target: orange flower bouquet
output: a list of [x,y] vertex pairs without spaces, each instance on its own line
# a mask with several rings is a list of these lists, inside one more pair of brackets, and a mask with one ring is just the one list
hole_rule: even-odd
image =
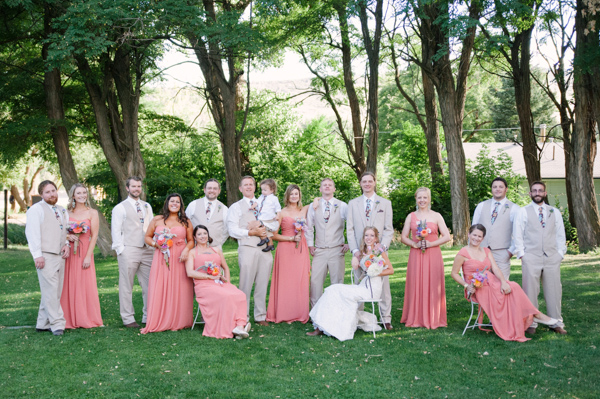
[[[89,226],[84,222],[76,223],[78,222],[70,222],[67,230],[69,234],[73,234],[77,236],[78,237],[82,234],[86,233],[89,229]],[[78,241],[74,241],[74,254],[77,254],[78,242],[80,241],[76,240]]]
[[154,241],[158,246],[158,248],[162,254],[163,253],[166,265],[168,267],[170,266],[169,261],[170,255],[170,249],[173,245],[173,238],[178,236],[175,234],[170,233],[168,229],[164,228],[161,232],[154,234]]

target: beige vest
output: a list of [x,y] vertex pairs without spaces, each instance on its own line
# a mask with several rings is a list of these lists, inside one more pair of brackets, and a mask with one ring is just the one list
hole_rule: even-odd
[[[59,254],[66,241],[68,217],[63,207],[56,205],[61,218],[60,222],[56,217],[54,211],[44,203],[40,202],[38,206],[42,206],[44,213],[44,219],[41,225],[41,251],[53,254]],[[61,228],[61,223],[63,227]]]
[[198,225],[204,225],[208,230],[213,242],[210,246],[216,246],[225,241],[225,236],[226,222],[223,218],[223,209],[224,205],[218,200],[212,201],[212,215],[209,221],[207,219],[204,199],[200,199],[196,201],[195,213],[192,216],[191,221],[194,227]]
[[[237,202],[241,212],[241,217],[238,226],[243,229],[247,229],[248,223],[256,220],[253,211],[249,209],[248,204],[244,198]],[[254,236],[248,236],[237,241],[240,246],[246,246],[257,247],[257,245],[260,241],[260,237]]]
[[[123,201],[122,203],[126,212],[126,219],[122,226],[123,236],[123,242],[124,246],[129,246],[141,248],[145,245],[144,239],[145,233],[144,226],[141,222],[138,214],[134,206],[127,201]],[[149,218],[148,210],[145,202],[140,200],[140,203],[142,211],[145,215],[145,219]],[[144,223],[147,227],[149,221]]]
[[[324,202],[321,203],[319,207],[315,212],[314,218],[315,238],[315,247],[320,248],[330,248],[343,245],[345,241],[344,234],[345,221],[341,218],[341,208],[342,202],[334,198],[330,207],[330,217],[328,223],[325,223],[323,213]],[[335,205],[337,205],[337,211],[335,206]]]
[[511,201],[506,200],[505,204],[499,207],[497,217],[493,225],[491,223],[491,214],[495,201],[491,199],[484,202],[481,211],[480,223],[486,228],[486,235],[481,244],[482,247],[488,247],[493,250],[510,248],[512,234],[513,224],[510,219],[511,209],[514,205]]
[[547,216],[545,220],[545,228],[542,228],[538,218],[537,206],[526,206],[527,218],[527,223],[523,241],[525,253],[535,255],[540,257],[544,255],[551,257],[557,254],[556,239],[556,227],[554,218],[558,216],[558,212],[550,212],[555,209],[551,206],[547,206]]

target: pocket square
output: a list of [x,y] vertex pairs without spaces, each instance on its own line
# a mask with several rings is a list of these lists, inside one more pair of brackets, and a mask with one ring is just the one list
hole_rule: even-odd
[[378,213],[384,213],[384,210],[381,209],[376,212]]

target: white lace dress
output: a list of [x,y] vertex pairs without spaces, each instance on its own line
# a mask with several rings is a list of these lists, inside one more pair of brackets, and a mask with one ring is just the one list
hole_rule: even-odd
[[359,324],[361,329],[365,331],[378,331],[382,329],[377,323],[377,318],[371,313],[359,310],[359,300],[375,298],[380,299],[382,288],[382,277],[366,277],[357,285],[334,284],[326,288],[323,294],[309,313],[315,327],[318,328],[326,334],[334,337],[342,341],[353,339],[354,334]]

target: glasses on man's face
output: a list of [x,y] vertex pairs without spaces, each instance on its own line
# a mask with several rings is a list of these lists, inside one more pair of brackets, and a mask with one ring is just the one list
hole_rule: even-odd
[[534,194],[543,194],[541,195],[545,194],[545,191],[543,190],[531,190],[531,193]]

